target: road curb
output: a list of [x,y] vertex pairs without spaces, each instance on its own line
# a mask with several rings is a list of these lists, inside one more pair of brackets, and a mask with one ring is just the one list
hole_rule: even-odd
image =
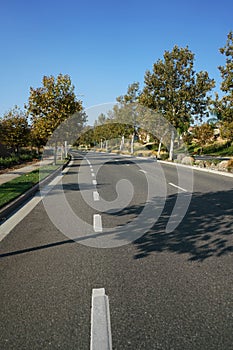
[[209,173],[210,173],[222,176],[233,177],[233,173],[226,172],[212,169],[197,167],[199,166],[193,166],[177,163],[173,162],[169,162],[160,160],[158,160],[158,162],[164,164],[168,165],[181,167],[190,169],[204,172]]
[[45,178],[41,181],[34,185],[34,186],[18,197],[11,201],[0,209],[0,224],[10,217],[17,210],[25,204],[28,200],[34,196],[37,191],[39,191],[40,188],[45,186],[46,185],[62,172],[63,169],[67,167],[71,159],[71,157],[70,157],[67,162],[62,165],[52,173],[50,174]]

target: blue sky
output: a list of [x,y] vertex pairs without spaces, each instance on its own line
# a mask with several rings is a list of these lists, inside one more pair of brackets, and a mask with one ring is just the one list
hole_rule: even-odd
[[48,0],[32,1],[0,0],[0,45],[1,51],[0,80],[0,116],[16,104],[22,108],[28,99],[30,86],[35,88],[41,86],[42,76],[47,75],[69,74],[75,87],[76,94],[83,100],[84,107],[88,108],[94,105],[110,102],[114,102],[116,97],[125,93],[129,84],[135,81],[139,81],[143,85],[144,74],[147,69],[151,70],[153,63],[163,56],[165,50],[172,50],[174,44],[183,47],[188,45],[190,50],[195,54],[195,71],[207,70],[211,78],[215,78],[217,86],[215,90],[219,90],[220,76],[217,66],[224,64],[225,60],[217,49],[225,45],[228,32],[233,29],[233,0],[224,0],[217,2],[206,0],[186,1],[182,0],[174,1],[138,0],[112,1]]

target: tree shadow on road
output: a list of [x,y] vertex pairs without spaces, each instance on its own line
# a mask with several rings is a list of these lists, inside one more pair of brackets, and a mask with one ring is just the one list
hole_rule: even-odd
[[170,252],[180,254],[189,254],[189,261],[203,261],[212,256],[219,257],[226,254],[233,253],[233,190],[225,191],[205,193],[193,193],[192,199],[187,213],[178,227],[173,232],[167,233],[165,229],[175,203],[176,195],[168,196],[164,209],[159,219],[151,229],[145,235],[134,242],[138,252],[134,258],[139,259],[143,258],[155,252]]

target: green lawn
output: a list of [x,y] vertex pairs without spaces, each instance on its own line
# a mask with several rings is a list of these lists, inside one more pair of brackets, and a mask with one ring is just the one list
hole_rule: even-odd
[[41,169],[37,169],[27,174],[22,175],[8,182],[1,185],[0,186],[0,208],[16,198],[32,187],[40,181],[47,177],[52,172],[57,169],[60,165],[50,165],[42,167]]
[[188,146],[188,150],[190,154],[200,154],[200,150],[202,151],[201,154],[209,155],[214,156],[233,156],[233,145],[230,144],[226,142],[225,144],[223,143],[215,143],[204,146],[202,148],[196,144],[193,144]]

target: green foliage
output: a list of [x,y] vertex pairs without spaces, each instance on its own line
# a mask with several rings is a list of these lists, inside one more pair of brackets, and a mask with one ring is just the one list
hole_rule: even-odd
[[[32,119],[32,141],[35,146],[45,145],[48,139],[58,127],[63,122],[69,117],[74,114],[82,111],[82,103],[76,97],[74,91],[74,86],[72,85],[70,77],[66,75],[59,74],[57,78],[50,76],[43,76],[43,86],[35,89],[31,87],[30,90],[30,94],[27,109]],[[86,116],[83,112],[78,115],[79,120],[77,121],[82,127],[86,120]],[[74,128],[67,125],[67,132],[73,132]]]
[[162,114],[175,128],[180,130],[181,133],[187,130],[194,118],[202,119],[208,112],[208,107],[211,99],[206,95],[214,86],[214,80],[209,78],[208,73],[203,71],[196,73],[193,68],[194,54],[187,48],[180,48],[176,45],[171,52],[165,51],[163,60],[159,59],[153,66],[153,72],[147,71],[144,78],[145,85],[139,100],[142,104]]
[[161,153],[159,159],[162,160],[167,160],[169,156],[169,154],[167,153]]
[[39,158],[39,155],[33,151],[28,151],[22,150],[20,154],[14,154],[14,152],[11,156],[5,157],[0,157],[0,168],[7,168],[20,164],[31,161],[34,159]]
[[76,146],[84,145],[93,147],[95,142],[94,133],[94,129],[90,126],[86,126],[83,130],[83,131],[79,136],[75,143],[73,144]]
[[94,126],[103,125],[104,125],[107,119],[106,115],[103,113],[101,113],[98,117],[98,119],[94,122]]
[[233,141],[233,121],[231,122],[224,121],[226,122],[222,122],[220,129],[221,137],[224,139],[226,139],[230,141]]
[[9,157],[0,157],[0,167],[3,168],[7,168],[17,164],[19,164],[19,157],[15,156],[11,156]]
[[122,135],[128,136],[132,130],[132,126],[131,126],[127,124],[119,123],[112,121],[109,119],[107,119],[105,124],[101,125],[97,125],[93,128],[89,127],[86,127],[81,134],[75,144],[76,145],[82,145],[93,146],[100,143],[102,139],[103,143],[104,141],[118,138]]
[[226,56],[225,66],[219,66],[220,73],[222,78],[221,89],[224,92],[224,96],[220,99],[217,93],[216,96],[215,101],[213,101],[214,109],[219,118],[223,121],[229,123],[233,122],[233,33],[232,31],[228,33],[226,45],[222,48],[220,48],[220,53]]
[[25,113],[19,107],[15,106],[15,107],[7,112],[0,121],[0,131],[1,143],[8,147],[13,148],[18,154],[21,147],[28,145],[29,141],[30,129],[28,122],[28,119]]
[[233,154],[233,146],[229,141],[227,142],[222,143],[216,142],[211,144],[205,145],[202,147],[199,146],[201,145],[194,143],[192,143],[188,148],[188,152],[191,154],[200,154],[200,153],[208,155],[217,156],[232,156]]
[[196,138],[199,145],[203,146],[211,141],[214,135],[214,131],[212,126],[210,124],[206,123],[203,124],[199,126],[196,126],[194,130],[194,137]]
[[[114,123],[118,123],[119,132],[117,136],[123,136],[127,137],[136,131],[134,130],[140,126],[140,117],[138,107],[139,109],[138,103],[140,91],[139,93],[139,82],[134,83],[129,85],[126,94],[118,97],[116,99],[118,103],[113,107],[113,111],[110,115],[110,120]],[[119,126],[122,125],[122,127]]]
[[138,102],[140,94],[139,86],[139,82],[135,82],[129,85],[128,86],[127,93],[116,98],[117,102],[122,106],[126,105],[126,104]]

